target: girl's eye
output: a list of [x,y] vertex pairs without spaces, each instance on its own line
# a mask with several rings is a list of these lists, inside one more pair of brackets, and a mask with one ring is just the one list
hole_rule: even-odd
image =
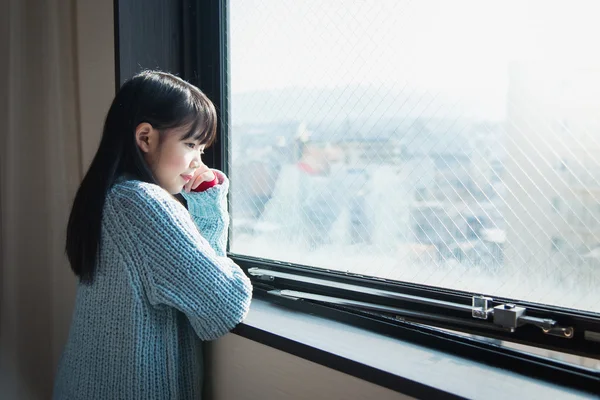
[[184,144],[191,149],[199,149],[201,155],[204,154],[204,146],[200,145],[197,144],[192,142],[189,142]]

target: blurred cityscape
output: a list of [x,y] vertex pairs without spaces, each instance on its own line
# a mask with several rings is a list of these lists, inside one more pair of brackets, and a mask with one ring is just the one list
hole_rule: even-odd
[[[531,65],[512,64],[510,69],[505,118],[496,121],[448,114],[401,113],[369,118],[372,113],[358,112],[353,116],[335,119],[285,120],[260,123],[236,124],[235,112],[231,124],[232,227],[231,250],[238,253],[404,281],[411,281],[494,295],[507,296],[600,312],[600,297],[596,289],[600,283],[600,140],[598,71],[569,71],[561,81],[554,72]],[[332,101],[349,102],[339,96]]]

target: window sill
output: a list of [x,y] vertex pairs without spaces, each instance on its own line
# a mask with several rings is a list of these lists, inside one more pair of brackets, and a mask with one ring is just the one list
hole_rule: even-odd
[[533,378],[419,345],[399,340],[361,328],[319,316],[292,310],[259,298],[254,298],[248,318],[233,330],[236,334],[299,357],[416,398],[480,398],[491,399],[520,398],[596,398],[591,394]]

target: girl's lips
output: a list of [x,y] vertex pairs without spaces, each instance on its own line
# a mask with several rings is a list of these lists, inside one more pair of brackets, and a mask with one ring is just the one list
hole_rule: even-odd
[[191,180],[194,177],[191,175],[181,175],[181,176],[186,182]]

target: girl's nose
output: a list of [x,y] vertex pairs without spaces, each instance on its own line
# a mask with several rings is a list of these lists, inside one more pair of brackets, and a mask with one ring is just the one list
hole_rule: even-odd
[[200,158],[196,158],[191,162],[190,167],[196,169],[204,165],[201,159]]

